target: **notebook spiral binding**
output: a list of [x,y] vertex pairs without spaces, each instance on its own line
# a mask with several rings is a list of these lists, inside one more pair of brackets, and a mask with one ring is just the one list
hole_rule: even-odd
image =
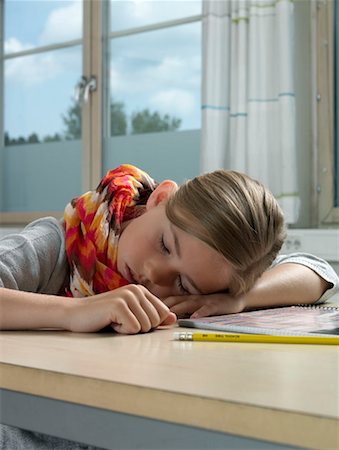
[[318,305],[310,304],[312,305],[298,304],[291,307],[293,308],[312,309],[317,309],[330,310],[328,311],[335,310],[335,311],[339,310],[339,306],[334,306]]

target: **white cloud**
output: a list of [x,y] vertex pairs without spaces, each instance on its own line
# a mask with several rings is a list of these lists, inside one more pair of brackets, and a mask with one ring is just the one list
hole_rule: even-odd
[[46,45],[80,38],[82,34],[82,5],[81,1],[77,0],[65,6],[53,10],[49,15],[44,26],[44,28],[40,36],[39,41],[40,45]]
[[14,37],[10,37],[12,38],[7,39],[4,44],[4,50],[5,54],[23,51],[31,48],[34,47],[32,44],[27,43],[25,44],[21,42],[16,38]]
[[[74,62],[69,54],[73,51],[71,49],[66,51],[55,51],[21,57],[8,60],[5,65],[5,74],[6,78],[23,86],[30,86],[41,83],[55,78],[64,72],[74,68],[77,64],[79,58],[73,57]],[[53,10],[48,16],[43,31],[38,39],[39,45],[45,45],[58,43],[63,41],[80,37],[82,28],[82,5],[80,0],[75,0],[71,3]],[[9,53],[18,52],[36,47],[36,45],[22,42],[15,37],[11,37],[5,41],[5,53]]]
[[54,55],[50,53],[38,54],[20,58],[10,59],[5,65],[5,77],[22,85],[28,87],[32,85],[41,83],[56,76],[62,72],[62,65]]
[[169,56],[159,60],[150,62],[141,58],[132,60],[126,60],[123,58],[113,60],[110,69],[110,75],[111,85],[114,90],[122,94],[129,93],[148,92],[151,93],[165,87],[193,90],[199,89],[200,83],[200,56],[194,56],[190,58],[175,57]]
[[113,0],[111,3],[111,18],[112,30],[116,31],[121,29],[148,25],[153,23],[177,19],[200,14],[202,9],[201,0],[159,0],[155,1],[129,0]]
[[179,56],[172,56],[176,53],[173,48],[170,56],[163,56],[162,58],[149,61],[141,56],[129,59],[117,58],[113,60],[110,71],[111,93],[114,100],[124,102],[128,114],[145,108],[165,114],[182,118],[182,127],[195,127],[200,115],[200,55],[195,55],[188,57],[179,54],[181,50],[177,48]]
[[194,113],[197,107],[196,100],[193,94],[185,90],[177,89],[171,89],[169,90],[164,90],[157,93],[150,98],[150,106],[159,111],[163,113],[170,113],[177,116],[182,117],[188,116]]
[[185,59],[178,57],[165,57],[155,69],[147,69],[145,76],[150,77],[154,80],[158,80],[164,84],[191,87],[198,87],[196,73],[200,73],[200,58],[195,58],[193,57]]

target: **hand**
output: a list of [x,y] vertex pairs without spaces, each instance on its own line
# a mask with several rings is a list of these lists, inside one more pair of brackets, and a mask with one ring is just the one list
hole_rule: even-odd
[[133,334],[140,332],[147,332],[161,325],[170,325],[176,323],[176,317],[174,313],[170,312],[167,306],[144,287],[140,285],[128,285],[118,289],[91,297],[69,300],[69,305],[66,311],[66,328],[71,331],[82,332],[91,332],[98,331],[107,326],[111,326],[116,331],[120,333]]
[[193,295],[169,297],[163,301],[170,309],[174,313],[179,317],[185,317],[189,316],[192,318],[197,318],[215,315],[228,314],[242,312],[244,309],[246,304],[244,296],[234,297],[226,293],[215,293],[217,294],[201,295]]

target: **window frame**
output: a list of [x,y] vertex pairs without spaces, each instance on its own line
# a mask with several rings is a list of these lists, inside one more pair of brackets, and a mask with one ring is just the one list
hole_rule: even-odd
[[315,227],[325,227],[339,225],[339,207],[335,207],[335,132],[339,132],[335,130],[334,75],[334,3],[330,1],[313,1],[312,6],[312,24],[313,96],[312,100],[313,106],[313,122],[312,126],[313,132],[313,171],[314,183],[312,204],[313,208],[312,221]]

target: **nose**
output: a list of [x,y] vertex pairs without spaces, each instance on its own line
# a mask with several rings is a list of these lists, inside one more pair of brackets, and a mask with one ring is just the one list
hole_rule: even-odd
[[162,261],[149,260],[144,263],[144,271],[143,276],[152,284],[163,286],[172,284],[176,276],[175,272],[169,265],[169,264]]

